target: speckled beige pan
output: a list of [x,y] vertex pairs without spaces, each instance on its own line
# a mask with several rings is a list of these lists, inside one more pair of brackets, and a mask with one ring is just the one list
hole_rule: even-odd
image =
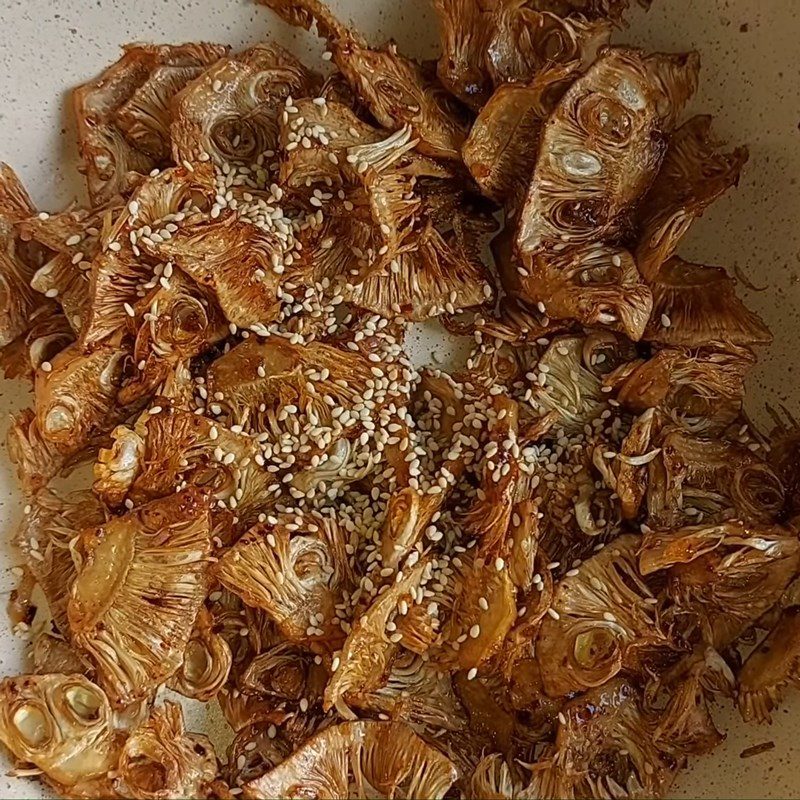
[[[653,49],[678,50],[696,48],[702,54],[703,72],[696,109],[714,114],[718,133],[733,143],[748,143],[752,155],[739,188],[718,203],[681,246],[682,256],[737,268],[764,292],[746,292],[748,303],[768,321],[777,338],[750,383],[750,414],[763,420],[765,404],[782,404],[800,417],[800,388],[795,389],[800,362],[800,72],[797,61],[800,36],[800,2],[792,0],[657,0],[649,14],[637,13],[630,29],[617,38]],[[43,209],[58,208],[83,193],[75,171],[76,153],[65,91],[117,58],[119,44],[131,41],[217,40],[241,46],[271,32],[302,56],[321,49],[312,40],[275,22],[266,11],[245,0],[0,0],[0,159],[12,163]],[[729,739],[713,756],[694,762],[690,771],[680,777],[672,793],[679,798],[799,798],[800,789],[800,691],[778,712],[773,727],[746,727],[729,710],[719,715]],[[437,30],[426,0],[330,0],[335,9],[375,39],[393,37],[413,55],[431,55]],[[0,470],[0,525],[8,531],[22,513],[15,483],[3,459]],[[21,645],[0,625],[0,674],[16,672],[21,662]],[[42,791],[34,784],[0,777],[0,798],[31,798]],[[16,385],[0,380],[0,413],[20,407],[26,401]],[[12,557],[5,548],[0,553],[0,591],[7,592],[12,584]],[[774,750],[750,759],[740,759],[742,749],[767,741],[775,741]],[[418,352],[424,358],[434,346],[425,332],[416,337]]]

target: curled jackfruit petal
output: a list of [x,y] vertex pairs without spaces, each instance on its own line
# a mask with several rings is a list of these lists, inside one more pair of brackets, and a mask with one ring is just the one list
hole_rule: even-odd
[[536,144],[548,117],[573,75],[573,69],[569,67],[557,67],[545,71],[529,83],[505,83],[498,87],[482,108],[471,129],[462,151],[464,162],[483,193],[497,202],[517,202],[523,195],[532,174],[537,154]]
[[213,627],[213,618],[205,608],[201,608],[198,613],[193,630],[185,649],[181,665],[170,681],[171,688],[185,696],[205,702],[214,697],[227,681],[232,662],[231,650],[223,636],[216,632]]
[[800,678],[800,607],[793,606],[782,611],[777,624],[749,655],[737,677],[737,704],[744,721],[755,721],[759,723],[771,722],[772,714],[782,700],[787,686],[796,685]]
[[67,612],[74,643],[90,655],[96,666],[100,684],[107,688],[114,703],[121,706],[146,697],[179,669],[199,609],[206,595],[211,538],[208,502],[197,490],[188,489],[140,507],[97,528],[89,528],[82,533],[76,551],[80,560],[77,577],[72,586]]
[[225,48],[204,44],[181,45],[131,45],[126,48],[122,57],[102,73],[98,78],[75,89],[73,93],[73,108],[77,123],[79,148],[81,152],[90,196],[94,204],[100,204],[133,188],[136,174],[147,175],[152,169],[161,166],[149,153],[139,149],[129,141],[117,123],[116,116],[147,82],[158,67],[201,67],[211,64],[224,54]]
[[443,754],[428,745],[403,723],[359,721],[335,725],[318,734],[280,765],[262,777],[245,785],[244,796],[252,800],[307,795],[334,798],[386,798],[436,800],[443,797],[457,776],[456,768]]
[[210,784],[216,779],[218,764],[213,746],[207,737],[185,732],[182,708],[178,704],[168,701],[161,707],[155,708],[143,724],[131,732],[121,752],[113,783],[120,795],[138,800],[165,800],[172,797],[208,798],[213,796],[210,792]]
[[735,283],[722,268],[692,264],[675,256],[664,263],[649,283],[653,296],[652,314],[643,338],[661,345],[680,347],[732,346],[747,347],[758,344],[767,344],[772,341],[772,335],[759,317],[745,306],[735,293]]
[[369,48],[359,34],[340,23],[319,0],[302,0],[298,3],[290,3],[285,0],[259,0],[288,22],[310,29],[315,22],[320,36],[326,39],[335,64],[368,107],[375,119],[385,128],[394,129],[409,124],[419,141],[420,150],[429,155],[446,159],[457,159],[465,136],[464,125],[450,105],[443,91],[418,63],[399,54],[393,42],[380,49]]
[[67,606],[70,588],[76,573],[71,551],[72,543],[82,529],[102,524],[106,516],[101,505],[90,492],[75,492],[63,497],[48,489],[44,489],[31,498],[30,512],[25,514],[16,535],[16,543],[25,557],[29,568],[46,597],[50,613],[60,632],[66,636],[70,633],[67,616]]
[[287,98],[313,95],[320,79],[283,48],[271,43],[256,45],[235,56],[221,59],[183,89],[174,99],[171,131],[173,155],[176,163],[191,162],[209,157],[219,166],[228,163],[256,164],[259,156],[277,147],[279,115]]
[[636,258],[639,269],[649,282],[658,278],[661,267],[673,254],[680,240],[710,204],[738,182],[741,171],[748,158],[747,148],[741,147],[729,152],[722,152],[711,131],[711,117],[696,115],[679,128],[672,136],[659,173],[638,211],[640,240],[636,250]]
[[660,622],[653,595],[639,573],[636,557],[639,544],[638,537],[628,534],[622,536],[579,566],[577,576],[566,577],[557,585],[552,605],[555,615],[549,614],[544,618],[536,643],[535,653],[541,668],[545,692],[553,697],[600,686],[624,669],[635,670],[648,649],[671,648],[673,644]]
[[343,640],[344,634],[335,613],[335,607],[343,591],[350,592],[351,577],[344,548],[344,536],[335,519],[321,514],[310,513],[304,517],[298,531],[295,515],[279,518],[277,525],[261,524],[247,533],[219,560],[215,573],[220,582],[250,605],[265,609],[289,641],[308,645],[315,649],[332,649]]

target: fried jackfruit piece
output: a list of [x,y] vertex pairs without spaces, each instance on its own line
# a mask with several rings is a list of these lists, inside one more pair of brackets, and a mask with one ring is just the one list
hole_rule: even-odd
[[[304,187],[309,179],[312,183],[325,182],[326,177],[337,183],[341,181],[343,168],[347,163],[346,158],[351,147],[376,143],[386,138],[386,133],[365,122],[347,104],[328,98],[323,106],[316,97],[293,98],[293,108],[297,110],[281,118],[279,144],[281,151],[280,174],[281,184],[292,187]],[[307,136],[309,146],[287,147],[301,134]],[[312,138],[309,133],[317,133]]]
[[207,44],[186,44],[182,45],[131,45],[126,48],[122,57],[102,73],[98,78],[75,89],[73,95],[73,107],[77,123],[79,145],[91,201],[96,205],[102,204],[117,194],[125,194],[134,186],[136,174],[147,175],[153,168],[164,166],[151,156],[152,146],[142,150],[137,147],[136,137],[131,141],[125,136],[125,128],[130,129],[123,118],[121,128],[117,116],[136,101],[137,90],[142,90],[159,67],[205,67],[222,57],[226,51],[224,47]]
[[490,32],[486,46],[486,59],[488,70],[496,86],[505,83],[524,83],[534,79],[551,66],[572,63],[585,70],[594,60],[599,49],[608,44],[613,27],[607,19],[590,20],[579,14],[563,15],[533,8],[527,0],[502,0],[496,4],[491,17]]
[[[336,199],[328,203],[322,224],[308,228],[301,236],[305,259],[312,267],[316,282],[328,282],[348,300],[354,295],[354,302],[359,303],[362,282],[376,275],[391,287],[387,294],[398,293],[394,285],[403,279],[395,273],[399,268],[399,257],[408,249],[414,249],[415,234],[413,228],[421,201],[413,190],[413,179],[393,169],[381,170],[367,167],[365,171],[349,170],[357,179],[347,180],[344,190],[338,190]],[[409,133],[407,127],[391,138],[398,139],[401,148]],[[380,294],[370,304],[382,309],[378,302],[382,298]],[[363,151],[364,145],[350,150]],[[347,157],[357,158],[352,151]]]
[[737,704],[743,720],[769,724],[772,720],[772,713],[781,703],[786,688],[800,683],[800,606],[791,606],[782,612],[776,624],[748,657],[738,675]]
[[[654,409],[648,409],[633,422],[627,435],[621,444],[619,453],[613,463],[613,480],[610,485],[619,497],[623,519],[634,520],[638,517],[640,508],[647,491],[647,464],[658,454],[658,450],[651,446],[654,430],[659,428]],[[598,465],[598,458],[605,460],[604,454],[607,450],[595,453],[594,462]]]
[[536,642],[535,655],[540,665],[545,693],[555,697],[600,686],[624,669],[635,671],[645,664],[649,653],[668,650],[674,646],[661,624],[652,593],[640,575],[636,561],[639,537],[625,534],[580,565],[578,575],[562,579],[557,586],[552,606],[556,616],[549,614],[544,619]]
[[109,507],[114,508],[122,505],[136,478],[140,473],[144,464],[145,447],[143,439],[133,430],[125,426],[118,426],[112,431],[110,446],[106,449],[101,449],[93,469],[95,479],[92,489]]
[[442,314],[450,308],[455,310],[484,305],[493,293],[488,271],[480,258],[470,257],[474,243],[467,239],[467,232],[456,229],[453,234],[442,236],[429,221],[422,228],[413,244],[407,245],[388,268],[373,274],[347,291],[348,300],[357,305],[385,317],[391,317],[398,314],[411,321],[422,321]]
[[100,683],[108,689],[112,702],[121,706],[148,696],[179,668],[198,611],[206,595],[211,538],[208,500],[195,489],[187,489],[170,497],[144,505],[99,527],[83,531],[77,546],[80,563],[76,579],[72,586],[67,610],[73,641],[90,655],[96,666]]
[[374,691],[366,693],[352,693],[348,695],[348,702],[358,710],[388,715],[393,720],[405,722],[432,732],[443,729],[451,731],[464,729],[467,724],[465,713],[453,689],[451,678],[448,672],[411,652],[402,652],[394,661],[385,683]]
[[213,746],[207,737],[185,732],[182,708],[178,704],[167,701],[163,707],[155,708],[143,724],[131,732],[121,752],[113,783],[115,789],[123,797],[130,797],[136,800],[161,800],[172,797],[210,798],[214,796],[210,786],[216,778],[218,765]]
[[645,535],[639,555],[640,572],[646,576],[661,570],[668,570],[667,593],[678,607],[696,615],[703,639],[718,651],[725,648],[752,626],[755,621],[778,601],[800,566],[800,542],[795,531],[775,525],[747,525],[737,520],[713,525],[698,525],[670,531],[653,531]]
[[714,139],[711,129],[711,116],[695,116],[679,128],[671,137],[660,172],[638,211],[638,225],[640,232],[640,240],[635,252],[636,261],[639,269],[648,282],[656,280],[660,277],[661,266],[672,256],[680,240],[710,204],[738,182],[741,171],[748,158],[748,148],[741,147],[727,153],[721,151],[721,144]]
[[90,491],[75,492],[63,497],[48,489],[44,489],[31,498],[30,512],[25,515],[15,537],[15,541],[26,559],[27,564],[47,600],[50,613],[60,632],[65,636],[69,635],[67,608],[70,587],[76,574],[70,546],[72,541],[82,529],[102,524],[105,518],[102,506]]
[[711,438],[700,438],[678,429],[668,428],[659,439],[660,452],[648,465],[648,487],[647,492],[648,524],[660,527],[674,527],[696,521],[718,522],[731,519],[767,524],[776,520],[784,508],[785,491],[778,477],[764,460],[748,448],[739,444]]
[[75,331],[79,331],[88,312],[89,268],[91,264],[90,260],[82,261],[77,265],[73,264],[71,257],[65,253],[58,253],[35,272],[31,280],[31,287],[48,297],[55,295],[67,320]]
[[618,390],[617,398],[623,406],[639,414],[650,408],[657,408],[687,430],[699,433],[713,433],[722,430],[738,418],[742,408],[745,375],[755,362],[752,352],[742,348],[729,352],[701,349],[668,348],[658,351],[651,359],[639,364],[633,363]]
[[[452,613],[444,627],[443,634],[445,649],[441,660],[445,663],[467,670],[478,667],[498,652],[517,618],[516,589],[508,570],[495,570],[493,563],[489,564],[477,558],[472,566],[463,571],[456,583],[454,603]],[[453,648],[453,644],[459,644],[458,649]]]
[[34,672],[39,675],[57,674],[81,674],[93,680],[94,674],[91,664],[66,641],[61,634],[55,631],[51,625],[35,631],[30,646],[29,653]]
[[89,314],[89,285],[91,264],[100,252],[102,241],[112,225],[114,215],[120,212],[122,198],[114,197],[108,203],[93,209],[77,208],[54,214],[33,216],[19,224],[20,237],[25,241],[36,243],[47,251],[44,262],[32,277],[30,286],[48,297],[55,297],[74,332],[79,332]]
[[400,646],[396,641],[391,641],[385,626],[396,615],[400,602],[408,604],[416,597],[422,597],[419,591],[424,576],[430,574],[430,563],[426,560],[421,560],[413,567],[397,573],[403,575],[402,579],[390,585],[388,589],[374,599],[364,613],[356,617],[339,656],[339,663],[325,690],[325,708],[335,707],[344,716],[353,717],[345,704],[350,693],[361,694],[372,692],[382,686]]
[[457,776],[456,767],[441,753],[428,745],[403,723],[359,721],[335,725],[316,735],[285,761],[262,777],[245,785],[243,796],[254,800],[310,794],[322,798],[386,798],[432,800],[442,799]]
[[31,314],[29,329],[0,350],[0,365],[6,378],[11,379],[28,379],[32,384],[39,367],[46,361],[50,361],[60,352],[74,341],[73,329],[65,316],[57,311],[57,305],[48,303],[39,307]]
[[475,768],[470,778],[468,796],[476,798],[484,798],[488,800],[517,800],[525,797],[525,787],[518,782],[512,774],[506,761],[502,755],[495,753],[484,757]]
[[409,125],[420,141],[418,146],[421,152],[444,159],[459,159],[461,146],[465,136],[465,127],[448,102],[441,87],[428,77],[420,65],[398,53],[393,42],[380,49],[370,48],[358,33],[348,28],[336,19],[320,0],[304,0],[292,4],[284,0],[258,0],[288,22],[310,30],[315,21],[320,36],[326,39],[335,64],[367,106],[379,124],[388,129]]
[[601,391],[601,383],[583,361],[584,338],[574,336],[555,338],[529,374],[536,381],[531,384],[533,394],[532,406],[542,416],[554,411],[559,415],[554,424],[568,432],[580,431],[584,426],[602,413],[606,406],[605,396]]
[[[168,162],[171,155],[171,127],[173,120],[172,101],[188,84],[201,76],[213,62],[209,61],[203,65],[181,64],[166,64],[155,68],[147,79],[114,114],[114,121],[125,137],[135,148],[161,164]],[[216,56],[221,59],[228,53],[228,47],[219,47],[209,53],[210,57]]]
[[440,37],[442,53],[437,64],[437,74],[442,84],[455,96],[474,111],[478,111],[492,94],[493,84],[487,63],[486,51],[492,30],[490,12],[477,0],[433,0],[432,4],[439,19]]
[[462,153],[466,165],[483,193],[495,201],[515,204],[521,200],[528,185],[537,157],[537,143],[546,121],[574,73],[574,67],[562,66],[545,70],[529,83],[507,83],[498,87],[480,111],[463,146]]
[[334,517],[310,512],[303,516],[300,530],[294,514],[277,517],[277,524],[261,524],[250,530],[228,551],[222,556],[214,572],[222,584],[241,597],[249,605],[265,609],[288,641],[310,646],[316,650],[330,650],[343,641],[344,634],[334,610],[342,593],[352,591],[352,579],[345,550],[345,536]]
[[321,707],[323,693],[328,674],[324,666],[316,663],[315,658],[308,650],[284,641],[267,648],[254,657],[237,678],[236,684],[242,694],[272,702],[276,712],[285,711],[284,715],[301,711],[300,706],[304,698],[310,707]]
[[235,508],[241,530],[254,523],[259,513],[271,507],[275,497],[267,491],[275,485],[275,477],[259,466],[260,452],[257,442],[252,437],[236,433],[204,416],[171,407],[158,414],[147,415],[137,431],[121,427],[115,430],[113,444],[109,451],[103,451],[95,469],[95,488],[102,490],[107,498],[118,500],[128,494],[134,502],[145,502],[155,498],[169,496],[182,481],[208,494],[218,508]]
[[118,339],[105,343],[86,356],[77,344],[70,345],[37,370],[34,387],[37,424],[42,436],[61,450],[67,452],[83,449],[98,433],[106,430],[126,417],[132,409],[118,407],[116,402],[128,352]]
[[173,103],[173,120],[171,132],[175,162],[202,160],[207,153],[218,166],[228,163],[254,164],[266,150],[276,150],[278,138],[278,119],[286,98],[313,95],[322,83],[320,79],[287,51],[275,44],[269,43],[254,46],[235,56],[220,60],[178,94]]
[[653,739],[654,719],[643,710],[641,695],[632,684],[617,679],[595,689],[567,703],[558,717],[565,719],[559,725],[553,750],[543,762],[541,771],[534,771],[533,789],[538,791],[537,797],[578,798],[592,798],[596,800],[631,797],[660,797],[666,792],[674,776],[672,760],[660,752]]
[[205,702],[213,698],[227,681],[232,662],[231,650],[224,637],[214,630],[213,618],[207,610],[201,607],[196,618],[194,628],[186,646],[181,665],[170,681],[171,688],[185,696]]
[[174,236],[156,248],[163,260],[173,262],[201,285],[213,291],[221,308],[228,320],[243,328],[259,323],[269,323],[278,316],[280,305],[277,293],[281,279],[273,267],[273,259],[283,262],[283,246],[278,237],[239,219],[234,213],[220,218],[182,227]]
[[664,263],[649,282],[653,295],[653,311],[643,339],[663,345],[681,347],[733,346],[744,347],[772,342],[772,335],[759,317],[745,306],[735,293],[735,283],[722,268],[689,263],[675,256]]
[[426,528],[430,525],[432,517],[441,509],[443,494],[433,495],[406,486],[392,493],[388,501],[381,539],[382,564],[396,570],[401,562],[421,540]]
[[659,682],[665,690],[667,698],[653,735],[657,746],[663,751],[681,759],[690,754],[697,755],[709,753],[724,741],[725,736],[717,729],[709,708],[709,700],[712,694],[732,695],[735,684],[734,675],[724,659],[711,647],[699,647],[695,652],[685,657],[660,678]]
[[85,782],[102,777],[110,770],[115,768],[125,736],[117,730],[117,722],[104,691],[82,675],[51,674],[47,675],[30,675],[4,679],[0,685],[0,739],[15,757],[34,764],[67,792]]
[[25,495],[32,495],[47,485],[50,480],[60,474],[68,474],[72,467],[88,457],[99,442],[91,441],[85,449],[82,442],[75,447],[61,449],[43,436],[38,425],[35,412],[30,408],[12,416],[8,432],[6,445],[11,463],[15,465],[18,479]]
[[161,283],[161,278],[168,283],[169,265],[155,263],[158,253],[155,240],[169,238],[178,227],[178,223],[190,225],[212,206],[215,189],[213,167],[207,163],[191,164],[187,162],[181,166],[167,169],[143,181],[133,194],[131,200],[117,216],[104,238],[104,249],[93,259],[89,287],[89,308],[81,332],[80,343],[89,350],[130,323],[127,307],[135,307],[144,294]]
[[[223,774],[230,787],[238,787],[257,779],[273,769],[292,753],[291,743],[283,736],[280,730],[273,730],[268,725],[256,724],[244,728],[237,733],[228,750],[228,764]],[[270,737],[270,731],[275,735]]]
[[520,298],[540,302],[544,305],[548,315],[558,319],[574,319],[584,324],[619,331],[635,341],[642,338],[653,307],[652,291],[642,280],[632,256],[626,249],[592,243],[571,248],[559,253],[540,253],[525,261],[526,266],[517,270],[517,278],[506,279],[505,286],[517,284]]
[[486,4],[480,0],[435,0],[434,5],[440,20],[442,51],[437,70],[440,79],[450,92],[475,111],[479,111],[495,88],[505,83],[529,83],[551,66],[572,63],[585,68],[593,61],[600,46],[607,44],[612,27],[606,19],[590,19],[568,8],[555,11],[542,3],[531,4],[525,0],[503,0]]
[[358,412],[368,391],[372,388],[372,400],[377,410],[401,396],[401,390],[389,391],[393,382],[401,382],[402,370],[398,364],[385,361],[378,367],[360,352],[316,341],[300,344],[279,336],[273,336],[263,341],[249,338],[215,361],[207,371],[207,388],[210,395],[221,393],[220,406],[233,424],[241,424],[252,430],[270,432],[281,446],[297,435],[289,431],[289,414],[296,420],[306,421],[320,433],[310,438],[311,450],[297,454],[292,473],[296,473],[316,455],[320,457],[317,466],[333,465],[332,458],[347,460],[348,450],[338,451],[337,444],[341,439],[354,440],[362,434]]
[[[171,379],[176,382],[183,377],[183,366],[193,357],[201,355],[229,334],[229,328],[225,318],[213,297],[208,295],[176,268],[171,275],[167,285],[159,284],[135,306],[131,327],[139,326],[133,346],[132,359],[138,367],[133,375],[128,375],[117,396],[119,404],[129,405],[150,396],[162,385],[161,395],[168,396],[168,390],[163,384]],[[193,383],[189,375],[187,383]]]
[[16,228],[17,224],[35,213],[33,205],[18,177],[7,164],[0,162],[0,346],[6,346],[28,329],[30,319],[38,307],[46,303],[43,297],[33,290],[30,283],[39,265],[36,253],[31,251],[19,237]]
[[552,246],[567,247],[599,241],[619,234],[626,224],[625,215],[649,187],[659,170],[664,150],[660,140],[694,91],[697,81],[698,59],[696,54],[643,56],[639,51],[615,47],[605,49],[595,64],[571,86],[559,103],[541,139],[539,155],[517,235],[517,246],[522,257]]

